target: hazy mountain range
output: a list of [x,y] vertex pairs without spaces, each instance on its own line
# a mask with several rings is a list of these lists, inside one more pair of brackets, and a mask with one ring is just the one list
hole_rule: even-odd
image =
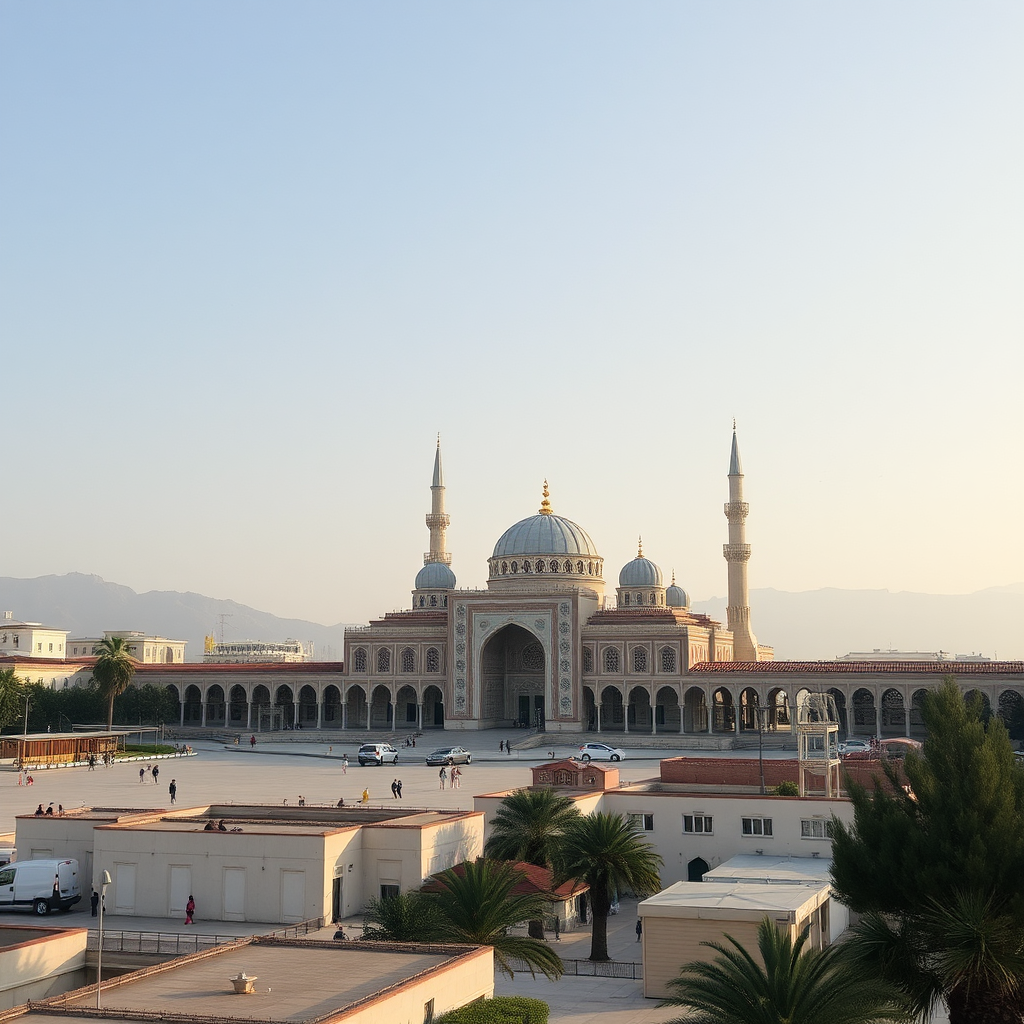
[[[794,593],[765,589],[751,592],[752,621],[759,642],[773,645],[778,659],[832,659],[852,651],[887,649],[928,652],[941,650],[954,654],[978,653],[1002,660],[1024,659],[1024,582],[962,595],[934,595],[905,592],[826,589]],[[317,660],[340,660],[345,623],[329,626],[297,619],[286,619],[227,600],[214,599],[191,593],[152,591],[141,594],[93,575],[73,574],[26,579],[0,578],[0,610],[10,610],[16,618],[70,630],[71,636],[100,636],[105,629],[130,629],[188,641],[187,660],[201,661],[205,634],[218,631],[223,614],[226,640],[313,641]],[[726,598],[695,602],[694,609],[725,621]]]

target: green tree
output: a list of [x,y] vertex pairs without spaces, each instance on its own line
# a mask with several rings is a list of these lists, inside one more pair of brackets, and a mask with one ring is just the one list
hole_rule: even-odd
[[928,732],[921,754],[908,753],[904,768],[909,787],[904,791],[893,768],[886,766],[887,785],[877,781],[872,791],[849,783],[855,818],[851,827],[833,820],[833,886],[840,900],[866,917],[854,938],[864,963],[908,993],[922,1012],[941,997],[949,1008],[951,1024],[1019,1021],[1024,1002],[1020,965],[1024,949],[1024,771],[1015,762],[1005,726],[996,716],[984,723],[980,699],[966,703],[953,677],[947,677],[938,691],[927,696],[922,712]]
[[[485,855],[500,860],[521,862],[551,869],[554,854],[568,824],[579,817],[579,811],[571,799],[549,788],[518,790],[506,797],[499,806],[491,823],[491,834],[485,847]],[[543,918],[529,921],[529,935],[539,939],[544,939]]]
[[13,668],[0,669],[0,730],[15,722],[23,711],[25,691]]
[[759,962],[735,939],[726,933],[729,946],[714,942],[702,942],[719,954],[712,962],[696,961],[685,965],[679,978],[670,983],[674,993],[665,1004],[688,1007],[690,1012],[669,1024],[873,1024],[914,1019],[909,1007],[899,992],[879,982],[873,975],[860,973],[859,967],[848,958],[844,943],[821,950],[805,949],[805,936],[801,935],[795,943],[767,917],[758,925]]
[[114,699],[124,692],[131,684],[135,671],[135,662],[129,652],[129,643],[127,639],[115,636],[107,636],[96,645],[93,652],[98,656],[93,668],[92,680],[107,705],[107,726],[108,730],[113,726]]
[[428,894],[438,915],[440,939],[452,942],[488,945],[493,947],[496,966],[512,978],[511,959],[524,961],[532,973],[539,971],[553,981],[563,974],[562,960],[548,945],[534,938],[512,935],[509,930],[515,925],[542,915],[546,904],[544,897],[537,894],[516,894],[513,890],[523,876],[510,863],[482,858],[448,870],[437,876],[438,890]]
[[617,892],[630,891],[641,897],[652,894],[660,889],[659,866],[664,862],[650,843],[646,842],[624,816],[612,813],[597,813],[581,816],[566,825],[555,856],[556,874],[563,879],[579,878],[589,883],[592,914],[592,943],[590,959],[604,961],[609,959],[607,944],[607,922],[613,897]]
[[408,942],[432,942],[441,938],[441,931],[437,913],[431,896],[419,891],[413,891],[368,900],[364,916],[363,939]]

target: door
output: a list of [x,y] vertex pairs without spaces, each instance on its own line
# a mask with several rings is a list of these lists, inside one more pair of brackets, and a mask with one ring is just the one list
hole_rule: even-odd
[[283,922],[294,923],[305,919],[304,889],[305,873],[301,871],[283,870],[281,874],[281,918]]
[[184,915],[186,904],[191,893],[191,867],[181,865],[171,865],[169,881],[169,901],[168,908],[170,915]]
[[338,923],[344,916],[343,910],[344,906],[343,899],[343,878],[339,876],[333,879],[332,900],[332,923]]
[[533,725],[539,730],[543,731],[545,727],[545,701],[543,695],[534,695],[534,718]]
[[245,869],[237,867],[224,868],[223,885],[223,907],[224,919],[241,921],[245,920]]
[[530,699],[529,695],[520,695],[518,699],[519,711],[519,722],[520,726],[526,728],[530,727]]
[[136,898],[136,864],[115,864],[114,887],[114,912],[118,914],[134,914]]

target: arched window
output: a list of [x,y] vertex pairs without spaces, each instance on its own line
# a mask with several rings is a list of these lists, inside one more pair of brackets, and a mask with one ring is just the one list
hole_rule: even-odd
[[542,559],[537,561],[536,566],[536,573],[543,573],[545,564]]
[[639,647],[635,647],[632,653],[633,671],[637,673],[646,673],[648,662],[646,649]]
[[421,595],[419,598],[419,607],[424,607],[426,603],[425,597]]
[[442,595],[442,607],[447,607],[448,605],[448,600],[447,595]]
[[584,673],[593,673],[594,668],[593,661],[593,653],[591,649],[584,646],[582,655],[583,659],[583,669]]
[[511,573],[516,574],[518,571],[518,562],[514,560],[510,563],[510,569]]
[[401,654],[401,671],[407,673],[415,671],[415,657],[412,648],[404,648]]
[[676,672],[676,652],[671,647],[665,647],[661,649],[661,670],[664,672]]
[[617,673],[619,670],[619,653],[617,649],[612,648],[605,649],[603,658],[604,664],[604,671],[610,673]]
[[572,574],[572,564],[570,560],[565,560],[563,567],[563,572],[567,574]]
[[578,561],[576,566],[576,570],[578,574],[583,575],[584,573],[584,564],[582,561]]
[[508,563],[503,561],[501,564],[501,574],[508,574]]
[[590,561],[588,561],[587,566],[587,575],[593,575],[593,563]]
[[644,602],[642,593],[636,593],[636,603],[641,606]]
[[363,673],[367,672],[367,654],[365,649],[361,648],[357,648],[353,653],[353,671]]
[[386,673],[390,672],[391,666],[391,653],[389,649],[385,648],[381,648],[377,650],[376,661],[376,669],[378,673]]
[[436,673],[440,671],[440,658],[438,649],[431,647],[426,651],[426,671],[429,673]]
[[524,560],[523,565],[523,573],[530,573],[532,570],[532,564],[529,560]]
[[630,604],[630,594],[626,592],[623,596],[623,602],[626,607]]
[[430,607],[437,607],[437,595],[431,595],[429,601]]
[[559,564],[557,560],[553,559],[550,561],[549,568],[550,572],[558,573],[559,569]]

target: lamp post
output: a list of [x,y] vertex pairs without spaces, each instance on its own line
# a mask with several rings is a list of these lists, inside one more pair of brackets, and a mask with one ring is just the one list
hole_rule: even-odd
[[759,747],[760,794],[765,796],[766,790],[764,772],[763,745],[763,730],[764,720],[758,697],[755,696],[755,713],[757,716],[757,722]]
[[103,927],[105,896],[106,889],[112,880],[108,870],[103,870],[100,886],[100,895],[98,919],[99,939],[98,945],[97,974],[96,1007],[100,1009],[101,1003],[102,965],[103,939]]

